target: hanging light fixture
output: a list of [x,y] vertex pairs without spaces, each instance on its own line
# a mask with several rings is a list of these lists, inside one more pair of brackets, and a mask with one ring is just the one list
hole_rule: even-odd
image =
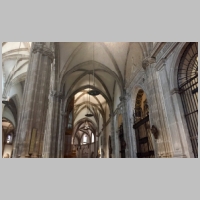
[[[87,113],[85,116],[87,117],[91,117],[95,115],[88,113],[89,112],[90,104],[90,99],[90,95],[87,96],[89,96],[88,98],[89,98],[87,109],[88,112]],[[89,90],[90,92],[90,73],[89,75]],[[89,94],[89,92],[87,93]]]
[[93,44],[93,83],[94,89],[88,92],[89,95],[96,96],[100,94],[100,92],[99,91],[95,89],[95,73],[94,60],[94,41]]
[[5,105],[8,105],[9,103],[9,101],[8,100],[4,100],[1,102]]

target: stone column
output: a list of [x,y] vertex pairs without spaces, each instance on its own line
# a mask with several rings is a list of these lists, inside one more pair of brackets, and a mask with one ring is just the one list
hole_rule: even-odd
[[115,153],[116,145],[115,138],[115,134],[114,119],[114,113],[113,113],[109,116],[111,116],[111,140],[112,154],[112,158],[115,158],[116,157]]
[[47,114],[46,127],[44,136],[43,153],[42,152],[43,158],[56,158],[57,156],[57,149],[59,134],[59,111],[60,103],[62,95],[61,93],[54,91],[55,92],[51,92],[49,98],[49,105]]
[[133,141],[133,137],[131,133],[132,133],[131,128],[132,128],[131,125],[129,118],[130,118],[129,113],[130,115],[130,110],[128,104],[129,99],[130,101],[130,95],[128,95],[125,93],[124,95],[120,97],[120,99],[122,107],[123,123],[124,137],[126,144],[126,149],[125,154],[126,158],[132,158],[134,157],[133,144],[134,146]]
[[106,158],[107,152],[107,143],[106,132],[106,128],[105,126],[103,131],[102,135],[103,133],[102,138],[103,136],[102,140],[103,144],[102,142],[102,148],[103,154],[102,158]]
[[[29,151],[30,143],[33,148],[33,157],[38,157],[39,142],[44,131],[44,122],[46,121],[46,117],[48,101],[48,97],[50,81],[51,64],[54,58],[54,50],[52,44],[47,42],[36,42],[32,44],[31,54],[25,85],[23,96],[23,100],[16,134],[17,136],[13,154],[13,157],[20,157],[22,158],[27,157],[31,157]],[[33,140],[31,140],[33,129],[37,132]]]
[[115,132],[115,158],[120,158],[120,151],[119,138],[119,131],[118,128]]
[[[167,73],[166,68],[166,64],[165,59],[162,59],[160,63],[156,65],[157,72],[159,76],[159,81],[161,89],[161,93],[163,98],[164,108],[165,106],[166,118],[166,122],[168,126],[168,128],[164,131],[171,136],[171,140],[173,152],[173,157],[186,157],[184,150],[183,143],[181,136],[180,126],[178,117],[177,119],[176,107],[178,106],[174,105],[174,104],[171,93],[170,94],[169,82]],[[168,143],[170,142],[168,138],[163,138],[164,141],[162,142]]]
[[[60,112],[59,128],[58,143],[57,158],[63,158],[64,156],[64,142],[63,142],[65,135],[65,127],[66,117],[67,113],[63,111]],[[62,102],[61,104],[61,109],[62,107]]]
[[149,108],[150,125],[152,126],[152,125],[156,126],[159,132],[158,140],[153,137],[153,141],[155,157],[171,157],[171,150],[168,136],[166,124],[165,119],[166,118],[165,114],[160,90],[159,88],[158,79],[155,68],[155,64],[156,60],[153,58],[148,58],[143,61],[143,68],[145,71],[147,79],[145,81],[146,86],[147,90],[147,97]]

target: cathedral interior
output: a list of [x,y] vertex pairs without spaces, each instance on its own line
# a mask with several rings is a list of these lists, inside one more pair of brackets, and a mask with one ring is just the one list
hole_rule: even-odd
[[198,42],[2,42],[2,158],[198,158]]

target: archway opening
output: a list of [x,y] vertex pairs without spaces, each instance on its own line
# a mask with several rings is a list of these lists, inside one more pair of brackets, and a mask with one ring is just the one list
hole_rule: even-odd
[[14,136],[15,131],[14,128],[14,124],[13,126],[12,122],[5,118],[2,118],[2,157],[5,158],[10,158],[12,157]]
[[140,158],[153,158],[155,157],[154,153],[153,142],[150,125],[149,116],[149,108],[146,95],[144,91],[141,88],[138,92],[136,99],[135,107],[133,115],[134,119],[134,123],[133,127],[135,130],[136,141],[137,147],[137,157]]
[[178,82],[179,92],[181,97],[183,108],[188,129],[194,155],[194,157],[198,157],[198,43],[190,43],[186,48],[181,58],[178,70],[178,78],[177,76]]
[[95,139],[96,133],[96,127],[94,123],[89,119],[87,118],[85,118],[80,120],[75,124],[74,129],[74,133],[72,137],[72,148],[75,155],[79,158],[90,158],[94,157],[94,153],[96,148],[96,143]]
[[[64,157],[85,157],[82,151],[87,145],[88,149],[87,156],[90,157],[96,157],[97,153],[97,149],[99,145],[98,140],[100,134],[106,123],[106,116],[108,119],[108,111],[109,107],[105,98],[100,94],[96,96],[89,95],[88,92],[92,88],[85,88],[85,89],[78,91],[75,95],[68,98],[66,109],[66,114],[64,144]],[[92,116],[88,116],[89,113]]]

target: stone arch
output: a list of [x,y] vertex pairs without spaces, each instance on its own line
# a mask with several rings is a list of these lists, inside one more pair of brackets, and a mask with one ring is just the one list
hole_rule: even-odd
[[[84,117],[86,118],[83,118],[76,122],[76,124],[74,126],[74,130],[72,134],[71,144],[72,143],[73,145],[73,141],[76,133],[81,125],[86,121],[90,122],[92,125],[92,130],[94,130],[94,132],[93,133],[95,138],[96,134],[97,127],[94,123],[93,121],[88,118]],[[78,139],[80,139],[79,144],[81,142],[81,138]]]
[[132,109],[136,108],[135,107],[135,106],[137,95],[139,91],[139,90],[143,90],[146,95],[148,103],[149,101],[149,97],[148,92],[146,88],[147,87],[142,86],[144,85],[136,84],[131,91],[131,99]]
[[111,102],[105,94],[97,88],[91,85],[86,85],[84,86],[83,86],[76,90],[71,94],[69,96],[69,94],[64,97],[63,106],[64,110],[63,108],[64,111],[68,106],[69,103],[75,94],[87,88],[95,89],[95,90],[99,91],[102,96],[104,97],[108,104],[109,108],[109,110],[112,110],[112,104]]
[[175,53],[174,54],[173,59],[171,63],[170,70],[170,91],[176,90],[174,91],[178,90],[178,85],[177,81],[178,69],[180,61],[181,58],[185,50],[189,43],[187,42],[183,42],[185,43],[180,43],[177,48]]
[[[70,70],[65,72],[61,77],[60,86],[60,90],[62,91],[64,84],[64,82],[70,74],[79,70],[85,71],[89,71],[83,68],[87,66],[94,63],[96,70],[94,71],[103,71],[107,73],[113,77],[113,79],[115,79],[119,86],[121,92],[122,94],[123,88],[123,84],[122,82],[116,73],[110,69],[106,66],[101,63],[98,63],[100,62],[89,60],[91,61],[87,61],[79,64],[75,66],[71,69]],[[100,67],[100,69],[96,68],[99,67]]]
[[[82,47],[89,44],[88,42],[83,42],[78,45],[78,46],[73,52],[70,56],[70,57],[66,62],[64,65],[63,69],[65,70],[62,70],[61,75],[62,79],[61,77],[62,80],[64,76],[68,68],[68,67],[75,56],[79,51]],[[119,67],[117,63],[114,58],[114,57],[110,51],[104,43],[100,42],[98,42],[103,48],[107,53],[113,64],[118,74],[118,76],[121,82],[123,82],[122,74],[121,73],[119,69]]]

